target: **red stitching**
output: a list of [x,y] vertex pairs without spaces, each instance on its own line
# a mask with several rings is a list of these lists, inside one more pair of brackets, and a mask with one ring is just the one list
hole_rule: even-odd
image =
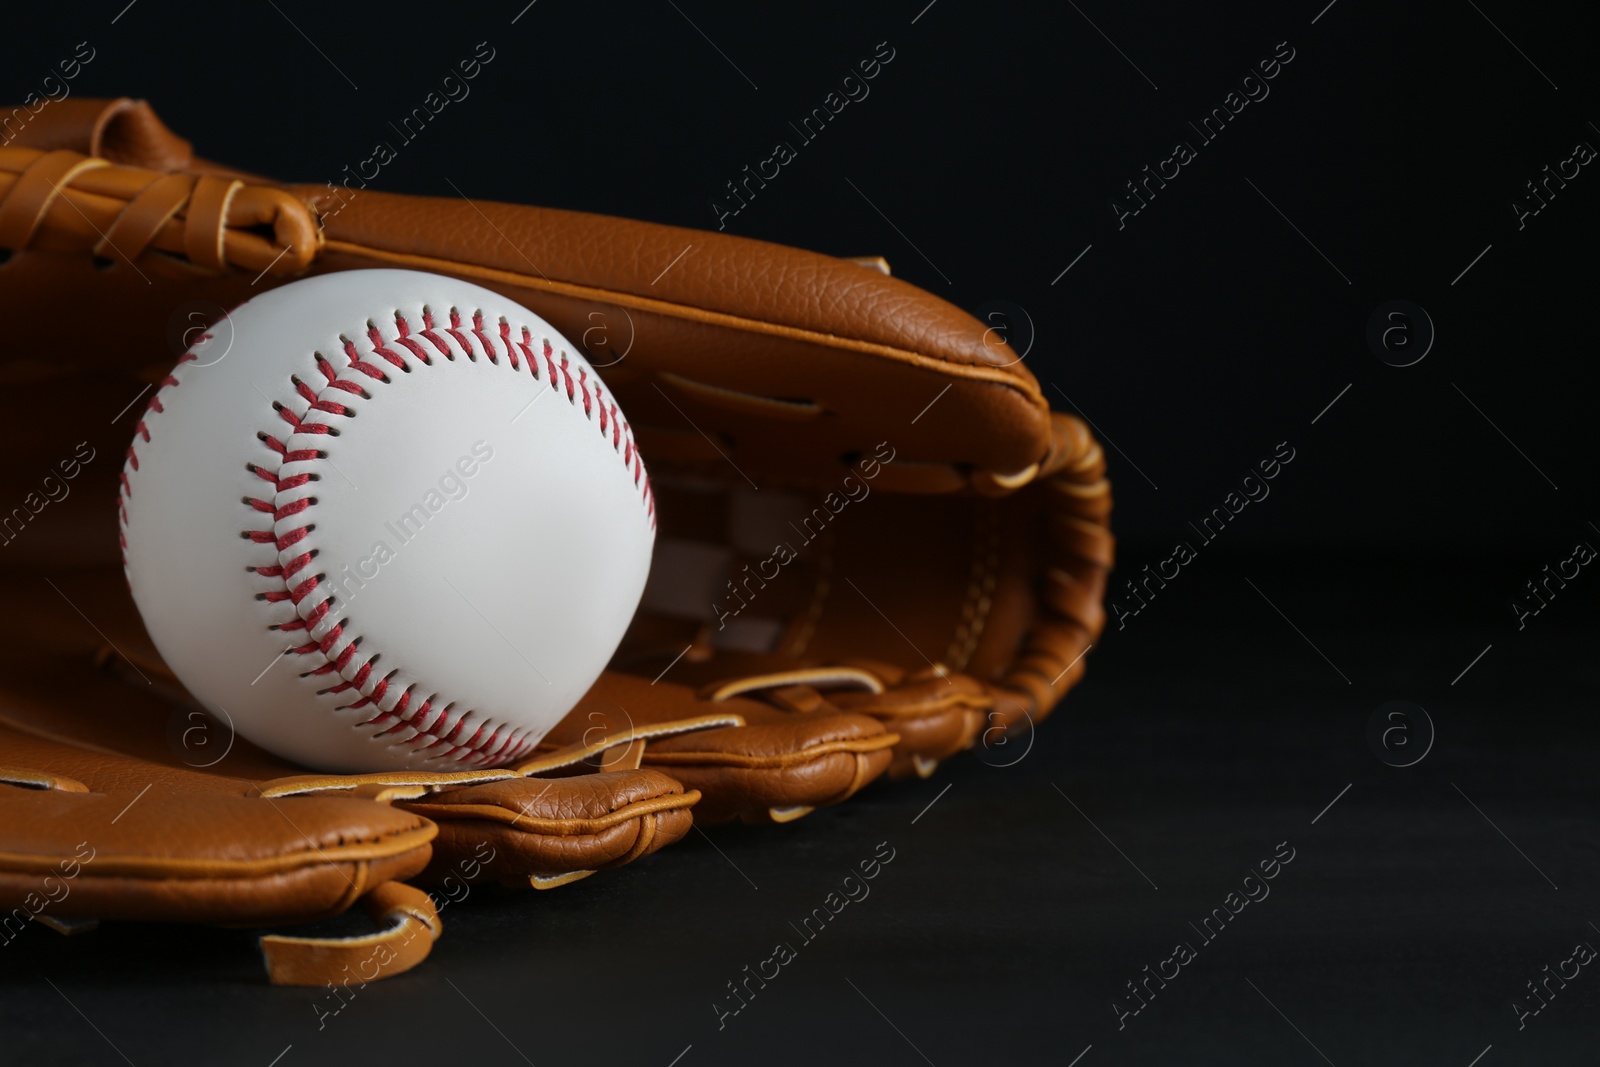
[[341,338],[346,353],[351,361],[350,366],[371,378],[387,382],[387,376],[377,367],[360,359],[356,353],[354,343],[347,338]]
[[403,357],[393,351],[384,344],[376,325],[369,324],[367,336],[372,345],[374,353],[380,356],[402,371],[408,370]]
[[455,339],[462,349],[467,353],[469,360],[475,360],[472,345],[461,332],[461,324],[458,310],[452,306],[450,313],[450,326],[444,331]]
[[510,323],[502,317],[500,321],[500,338],[507,352],[511,368],[514,372],[520,368],[516,350],[510,335]]
[[517,345],[521,348],[531,373],[536,380],[540,379],[540,372],[538,361],[531,348],[532,337],[528,328],[523,326],[521,339],[517,341]]
[[454,354],[438,335],[434,327],[431,310],[425,307],[423,311],[424,329],[421,334],[437,347],[441,353],[449,360],[454,360]]
[[548,339],[543,340],[542,353],[548,367],[550,378],[550,383],[553,388],[559,380],[556,365],[553,358],[553,352],[552,347]]
[[498,356],[488,338],[483,331],[482,315],[480,311],[474,313],[472,332],[482,345],[492,364],[498,364]]
[[396,339],[396,343],[403,345],[424,364],[431,366],[431,360],[419,342],[410,336],[409,323],[397,314],[397,321],[398,335]]
[[[335,710],[373,706],[378,712],[360,726],[395,724],[373,736],[382,737],[410,727],[414,734],[398,743],[412,745],[431,739],[421,752],[448,745],[436,758],[479,764],[519,758],[537,745],[524,731],[480,717],[471,736],[462,742],[460,735],[472,711],[462,711],[451,722],[452,703],[428,720],[436,697],[430,696],[407,718],[412,694],[409,686],[390,711],[377,708],[387,693],[393,670],[380,679],[369,694],[360,694],[380,656],[372,656],[350,680],[342,674],[362,640],[354,637],[335,655],[330,654],[343,638],[346,621],[339,621],[320,639],[290,648],[297,655],[320,653],[326,661],[303,676],[339,673],[341,680],[318,695],[357,691],[358,699]],[[565,352],[557,365],[551,341],[543,338],[542,349],[551,387],[560,392],[563,379],[569,405],[581,394],[585,417],[594,422],[594,404],[599,403],[599,433],[607,437],[641,492],[652,529],[656,528],[653,493],[629,427],[597,381],[590,382],[582,367],[575,383]],[[349,406],[328,398],[297,378],[291,378],[295,391],[307,404],[306,416],[298,416],[279,403],[272,404],[277,414],[296,434],[337,435],[337,427],[311,419],[311,412],[342,417],[354,415]],[[314,554],[307,551],[284,563],[252,569],[260,576],[282,580],[285,588],[261,594],[270,603],[292,602],[296,607],[319,588],[323,576],[314,573],[290,587],[289,582],[309,566]],[[136,441],[128,447],[119,493],[119,541],[126,566],[127,501],[133,496],[128,470],[138,471],[137,439],[152,440],[146,420],[151,413],[164,413],[161,394],[182,384],[170,374],[150,401],[136,428]],[[405,316],[395,313],[397,335],[392,342],[428,367],[434,364],[417,337],[425,339],[451,362],[456,356],[437,331],[430,308],[423,308],[423,329],[415,333]],[[450,308],[448,334],[472,360],[477,357],[468,336],[475,337],[492,364],[498,364],[498,354],[485,331],[481,310],[473,313],[471,327],[464,330],[458,308]],[[518,347],[534,380],[542,378],[529,329],[523,325],[520,339],[512,339],[510,323],[501,319],[499,334],[512,370],[519,371]],[[277,535],[274,529],[241,531],[253,543],[271,543],[280,553],[304,540],[316,526],[310,521]],[[359,383],[345,379],[320,352],[313,354],[324,388],[371,400],[371,395]],[[312,495],[279,507],[269,500],[247,497],[243,501],[254,513],[271,515],[273,523],[306,512],[317,502]],[[329,596],[304,616],[270,628],[280,631],[312,633],[330,613],[338,597]],[[325,458],[319,449],[292,449],[274,436],[260,432],[259,438],[283,465]],[[403,355],[384,340],[377,326],[369,322],[366,334],[372,354],[405,373],[410,370]],[[380,366],[362,357],[349,337],[340,337],[350,370],[387,384],[390,380]],[[249,464],[250,472],[273,485],[275,495],[304,485],[318,477],[308,472],[282,478],[258,464]],[[180,358],[178,367],[199,358],[193,351]]]
[[592,398],[586,380],[586,372],[580,367],[579,378],[579,389],[582,395],[584,410],[586,417],[592,418],[592,409],[593,405]]

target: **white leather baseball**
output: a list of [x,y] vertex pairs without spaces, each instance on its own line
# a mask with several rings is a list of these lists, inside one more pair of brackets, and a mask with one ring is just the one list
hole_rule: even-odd
[[247,739],[299,763],[327,771],[460,770],[509,762],[526,755],[592,685],[622,638],[646,582],[654,536],[654,499],[627,422],[591,368],[547,323],[509,299],[462,281],[411,271],[365,269],[310,278],[264,293],[233,311],[212,333],[232,342],[219,357],[216,339],[187,354],[151,401],[128,454],[120,503],[126,575],[157,649],[194,696]]

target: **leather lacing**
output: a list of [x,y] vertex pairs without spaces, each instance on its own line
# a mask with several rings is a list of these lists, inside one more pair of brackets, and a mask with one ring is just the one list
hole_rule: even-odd
[[28,148],[0,147],[0,249],[19,251],[30,247],[59,251],[90,251],[97,257],[134,263],[151,251],[178,256],[205,270],[220,272],[230,268],[288,276],[304,272],[318,253],[321,235],[311,208],[284,190],[209,175],[172,174],[121,165],[68,150],[44,151]]

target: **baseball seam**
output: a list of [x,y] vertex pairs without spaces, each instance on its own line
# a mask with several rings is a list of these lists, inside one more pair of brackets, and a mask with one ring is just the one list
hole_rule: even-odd
[[[435,692],[411,710],[418,683],[390,684],[402,669],[374,670],[382,655],[359,652],[362,635],[349,633],[349,620],[334,610],[339,598],[326,588],[327,574],[317,572],[292,584],[319,552],[310,539],[316,527],[307,514],[318,499],[307,494],[280,505],[278,498],[322,477],[315,471],[279,476],[284,465],[326,460],[328,452],[314,448],[295,448],[264,430],[256,436],[276,459],[276,468],[250,462],[247,469],[272,486],[272,500],[245,496],[242,503],[257,515],[271,516],[271,528],[241,530],[241,537],[271,546],[279,553],[276,565],[246,568],[280,584],[255,598],[272,603],[290,602],[296,618],[267,628],[284,633],[304,632],[311,640],[286,650],[284,655],[321,655],[323,664],[299,675],[304,680],[336,673],[340,680],[317,695],[355,691],[357,698],[333,711],[373,707],[377,713],[354,727],[388,727],[373,734],[373,738],[413,730],[390,746],[427,744],[422,751],[445,748],[428,759],[480,765],[517,759],[536,747],[526,730],[461,710]],[[436,327],[430,308],[424,307],[420,332],[397,310],[393,312],[397,336],[386,341],[373,321],[367,322],[368,359],[345,334],[339,336],[348,364],[341,373],[320,351],[313,353],[314,364],[325,379],[320,392],[291,374],[291,385],[307,406],[299,416],[277,401],[271,406],[294,434],[339,436],[340,428],[327,420],[354,417],[350,399],[374,400],[361,381],[340,374],[352,372],[382,385],[391,382],[382,363],[411,374],[410,359],[430,367],[435,364],[423,340],[449,363],[462,355],[475,363],[480,352],[496,367],[502,358],[485,329],[482,310],[474,311],[469,327],[452,306],[447,327]],[[514,339],[511,324],[502,316],[498,333],[506,363],[514,374],[525,364],[534,380],[542,380],[540,356],[548,373],[547,386],[598,427],[631,475],[653,530],[656,523],[653,493],[629,425],[585,367],[574,378],[567,353],[557,354],[546,337],[536,355],[532,334],[525,325]],[[127,503],[134,492],[130,472],[139,472],[138,443],[151,441],[150,415],[164,413],[163,399],[182,382],[169,373],[149,403],[127,452],[119,493],[119,542],[127,565]],[[192,350],[181,358],[175,371],[198,357]]]

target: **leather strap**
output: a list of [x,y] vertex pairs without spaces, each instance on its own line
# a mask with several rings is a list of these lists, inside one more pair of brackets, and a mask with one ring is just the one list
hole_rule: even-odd
[[45,149],[65,148],[122,163],[158,170],[195,169],[192,145],[164,126],[147,103],[127,97],[102,99],[73,96],[55,102],[32,117],[23,132],[21,143]]
[[[595,741],[564,745],[507,767],[452,772],[390,771],[361,774],[309,774],[288,776],[259,783],[254,792],[269,799],[316,794],[356,795],[369,799],[409,801],[448,789],[546,774],[597,761],[603,770],[637,769],[649,738],[744,725],[737,714],[715,714],[616,731],[603,730]],[[4,768],[0,768],[0,782],[5,780]]]
[[62,150],[50,152],[31,152],[31,158],[20,158],[10,162],[18,168],[11,177],[11,184],[0,204],[0,246],[10,249],[20,249],[26,247],[43,221],[49,207],[60,196],[62,188],[83,171],[109,166],[104,160],[92,159],[70,151]]
[[849,666],[830,666],[815,668],[803,668],[742,677],[702,688],[700,696],[713,702],[722,702],[732,697],[760,692],[766,690],[780,690],[793,686],[802,686],[814,689],[845,687],[859,688],[875,694],[883,693],[883,683],[869,671]]
[[95,248],[95,255],[108,258],[118,249],[143,249],[149,246],[186,203],[195,184],[187,175],[166,175],[144,187],[115,219]]
[[185,246],[184,250],[192,262],[208,270],[219,272],[226,268],[225,237],[228,204],[244,183],[206,176],[197,178],[191,195],[184,234]]
[[120,256],[133,263],[152,250],[183,257],[205,271],[219,273],[230,269],[287,276],[303,272],[315,259],[322,237],[310,207],[283,189],[196,173],[171,174],[116,164],[68,150],[43,151],[35,148],[0,147],[0,248],[15,251],[33,246],[55,250],[92,250],[97,256]]
[[637,770],[641,765],[647,742],[645,738],[639,737],[631,740],[622,742],[603,752],[599,758],[599,768],[603,771],[628,770]]
[[385,882],[366,894],[359,902],[383,929],[376,933],[346,938],[314,938],[273,935],[261,937],[260,944],[270,981],[277,985],[312,986],[362,984],[409,970],[426,958],[443,928],[433,901],[426,892],[398,882]]

